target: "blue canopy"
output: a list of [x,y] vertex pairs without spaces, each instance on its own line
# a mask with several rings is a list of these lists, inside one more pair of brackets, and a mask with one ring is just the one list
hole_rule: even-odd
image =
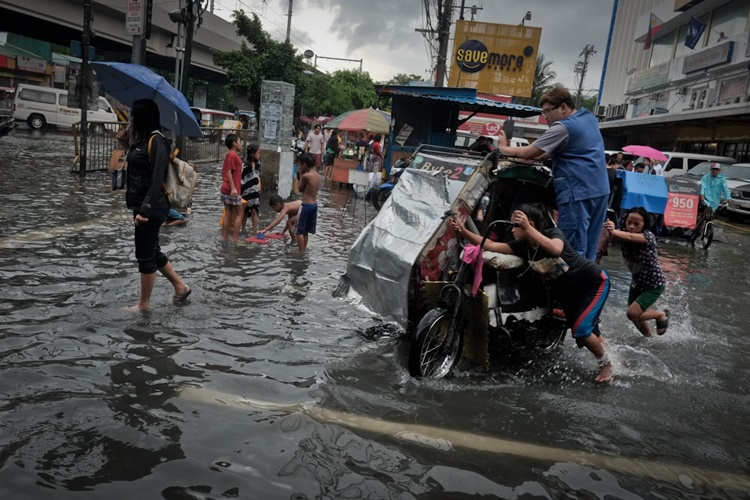
[[621,208],[628,209],[639,206],[644,207],[649,213],[663,214],[667,204],[668,192],[666,181],[662,176],[646,174],[623,170],[617,170],[617,177],[622,179],[623,187],[623,195],[621,203]]

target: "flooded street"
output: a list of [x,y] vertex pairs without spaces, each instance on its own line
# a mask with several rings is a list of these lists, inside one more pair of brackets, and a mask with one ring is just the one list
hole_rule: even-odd
[[[348,192],[328,184],[320,190],[318,234],[311,236],[306,256],[280,240],[261,245],[223,243],[218,232],[220,165],[198,165],[199,182],[189,225],[162,229],[161,247],[193,291],[187,305],[172,305],[172,287],[158,277],[149,314],[131,314],[120,309],[136,303],[139,289],[131,220],[121,192],[111,193],[107,174],[71,175],[72,137],[61,132],[32,132],[23,127],[0,142],[0,497],[16,500],[50,498],[278,499],[543,498],[747,498],[750,493],[750,386],[748,322],[750,318],[750,233],[741,229],[727,236],[717,227],[717,240],[707,253],[679,242],[660,243],[660,258],[669,282],[657,306],[669,308],[673,317],[666,337],[643,339],[624,316],[630,276],[616,247],[602,262],[612,277],[612,291],[602,317],[602,330],[615,363],[615,380],[605,387],[593,385],[594,357],[567,338],[561,349],[541,359],[499,366],[489,373],[464,367],[453,379],[413,380],[406,369],[407,341],[352,301],[333,296],[353,242],[366,223],[362,201],[341,217]],[[261,225],[274,216],[265,193],[261,203]]]

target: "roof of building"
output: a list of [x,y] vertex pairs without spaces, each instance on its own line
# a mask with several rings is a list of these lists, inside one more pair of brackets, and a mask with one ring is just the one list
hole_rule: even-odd
[[467,88],[412,86],[402,86],[382,85],[376,87],[378,93],[382,95],[403,96],[459,103],[462,109],[473,111],[507,115],[521,117],[533,116],[541,114],[541,109],[537,107],[496,101],[478,96],[476,89]]

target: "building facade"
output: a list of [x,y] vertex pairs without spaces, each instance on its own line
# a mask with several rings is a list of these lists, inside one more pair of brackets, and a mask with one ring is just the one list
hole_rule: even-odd
[[646,144],[667,151],[679,151],[733,156],[737,161],[750,162],[750,0],[616,0],[599,103],[600,128],[608,148],[616,149],[628,144]]

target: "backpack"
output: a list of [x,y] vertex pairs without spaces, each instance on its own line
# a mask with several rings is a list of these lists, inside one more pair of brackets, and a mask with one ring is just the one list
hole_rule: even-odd
[[[163,184],[163,188],[168,197],[171,209],[184,209],[188,207],[193,196],[198,177],[194,169],[193,165],[177,157],[179,149],[175,148],[170,154],[170,166],[167,170],[165,181]],[[157,134],[164,137],[160,131],[154,131],[148,143],[148,151],[149,158],[153,139]]]

